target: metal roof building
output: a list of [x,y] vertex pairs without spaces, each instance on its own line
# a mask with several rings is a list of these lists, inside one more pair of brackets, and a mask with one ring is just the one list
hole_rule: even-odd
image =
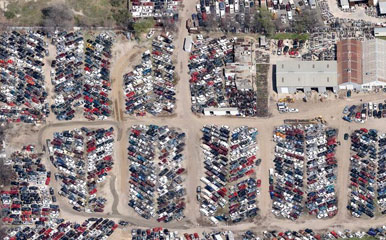
[[349,39],[348,39],[337,42],[337,58],[338,80],[338,84],[341,89],[360,89],[362,82],[362,44],[359,40]]
[[362,53],[363,59],[363,82],[362,87],[365,89],[370,89],[376,87],[386,87],[386,41],[379,39],[374,39],[370,40],[363,41],[363,55]]
[[378,37],[381,36],[386,36],[386,27],[375,27],[374,30],[374,36]]
[[384,0],[380,0],[378,4],[379,9],[379,13],[382,15],[386,14],[386,1]]
[[338,88],[337,65],[337,61],[278,61],[276,67],[276,87],[278,93],[294,93],[299,90],[306,92],[313,90],[320,92],[325,92],[328,90],[336,92]]
[[349,3],[349,1],[347,0],[340,0],[340,4],[342,9],[349,9],[350,8]]

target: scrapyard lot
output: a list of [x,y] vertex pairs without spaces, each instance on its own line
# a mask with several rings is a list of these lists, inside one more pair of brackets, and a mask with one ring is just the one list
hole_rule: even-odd
[[[356,229],[360,226],[368,229],[370,224],[375,224],[371,226],[379,226],[379,224],[383,219],[380,217],[376,217],[370,222],[364,222],[363,219],[356,219],[349,216],[341,215],[331,218],[332,219],[327,218],[323,220],[317,220],[315,216],[310,216],[311,221],[301,222],[302,218],[293,223],[290,221],[280,219],[276,222],[272,213],[265,210],[271,210],[271,205],[269,201],[268,188],[268,170],[272,161],[269,151],[273,149],[271,144],[273,126],[277,126],[282,124],[282,117],[275,114],[275,118],[263,119],[244,119],[240,118],[236,119],[222,118],[213,118],[213,120],[197,117],[191,114],[191,109],[184,109],[178,108],[177,115],[169,118],[154,118],[151,116],[144,118],[138,118],[128,119],[123,123],[118,123],[121,127],[121,129],[126,129],[134,125],[142,124],[146,126],[150,124],[154,124],[158,126],[164,126],[165,124],[169,124],[169,126],[176,126],[176,128],[168,128],[180,132],[186,132],[189,137],[184,140],[186,144],[184,147],[188,150],[183,153],[185,159],[183,164],[188,166],[181,166],[182,168],[186,168],[187,174],[183,172],[181,176],[183,180],[186,179],[186,194],[182,199],[186,204],[184,211],[184,218],[179,221],[173,218],[170,222],[166,223],[162,222],[156,222],[159,216],[157,212],[155,212],[155,216],[148,220],[141,218],[138,214],[128,211],[121,211],[121,205],[118,205],[119,210],[110,214],[111,213],[106,213],[109,208],[106,206],[103,213],[96,213],[88,214],[83,209],[79,212],[75,211],[70,208],[66,208],[67,205],[62,203],[62,199],[66,203],[67,201],[65,197],[57,197],[60,207],[60,217],[65,216],[66,221],[70,218],[80,218],[75,220],[80,223],[83,221],[85,216],[88,217],[95,215],[99,216],[110,217],[116,222],[121,219],[131,222],[126,228],[121,228],[116,230],[126,236],[132,228],[131,223],[135,222],[135,225],[141,228],[157,227],[161,225],[169,228],[171,233],[172,232],[178,231],[181,237],[183,236],[187,239],[191,238],[191,239],[196,238],[194,234],[196,232],[200,234],[204,231],[208,233],[216,228],[205,228],[209,225],[207,221],[201,221],[201,218],[195,216],[200,215],[196,197],[196,188],[200,183],[199,179],[204,174],[198,173],[195,168],[198,162],[203,163],[202,158],[199,158],[199,151],[198,144],[202,141],[198,139],[201,137],[200,129],[201,129],[203,125],[216,123],[218,126],[229,125],[231,131],[241,125],[245,125],[251,128],[256,127],[259,131],[259,137],[263,138],[259,142],[260,149],[258,154],[262,154],[263,165],[255,170],[257,171],[256,176],[261,179],[261,188],[257,187],[259,183],[257,177],[255,182],[250,181],[251,185],[250,187],[248,182],[246,182],[246,189],[254,189],[254,184],[256,184],[257,190],[261,192],[260,196],[256,197],[256,203],[250,202],[252,208],[255,203],[257,208],[257,215],[261,215],[261,217],[250,218],[246,217],[239,223],[235,224],[230,224],[232,220],[230,215],[228,222],[220,222],[221,218],[215,220],[219,221],[219,225],[224,226],[224,231],[228,231],[228,229],[235,229],[240,227],[244,230],[253,228],[259,231],[259,236],[261,236],[261,229],[267,229],[266,223],[271,222],[275,224],[283,224],[283,229],[298,229],[306,227],[310,227],[318,229],[326,228],[333,225],[341,222],[342,226],[347,227],[350,229]],[[342,121],[339,117],[339,120],[330,117],[336,115],[337,117],[343,107],[343,101],[339,100],[337,103],[337,108],[339,106],[339,113],[333,109],[328,111],[324,105],[319,105],[318,111],[310,109],[306,112],[300,112],[298,116],[301,117],[318,114],[323,116],[333,123],[333,127],[342,127],[347,133],[349,128],[345,125],[341,126]],[[90,129],[98,126],[98,122],[85,122],[76,122],[63,123],[64,125],[57,124],[57,120],[56,122],[48,124],[42,128],[42,132],[46,131],[46,126],[51,127],[49,131],[62,132],[64,131],[55,129],[58,127],[64,129],[74,129],[74,127],[65,127],[68,126],[74,126],[71,124],[76,124],[76,127],[80,129],[82,125]],[[249,200],[246,206],[241,198],[237,197],[232,203],[236,204],[240,201],[240,207],[233,207],[232,211],[236,210],[242,214],[246,207],[247,211],[248,211]],[[126,149],[128,140],[128,136],[124,134],[123,141],[126,145],[120,147],[124,157],[122,159],[127,162],[126,153],[127,153]],[[189,92],[184,92],[184,88],[188,89],[188,85],[183,85],[183,88],[178,90],[176,96],[180,92],[184,93],[184,98],[176,102],[177,105],[184,100],[186,101],[189,96]],[[327,170],[322,163],[318,163],[312,171],[321,171],[322,174],[324,167],[328,175],[330,173],[328,168]],[[339,199],[343,199],[344,204],[339,206],[340,212],[349,213],[345,209],[347,201],[340,193]],[[316,207],[318,211],[323,212],[323,204],[320,208],[316,199],[315,199],[309,202],[312,203],[312,207]],[[53,230],[48,230],[48,228],[56,228],[51,225],[44,224],[41,228],[46,228],[48,236],[52,236],[50,232],[57,232]],[[377,122],[372,119],[364,124],[364,126],[374,125],[374,127],[379,126]],[[308,159],[304,159],[304,181],[308,173],[308,169],[306,165]],[[208,239],[217,239],[217,233],[211,233]],[[248,181],[250,176],[244,177],[234,182],[236,184],[245,179]],[[306,212],[307,210],[305,202],[308,197],[304,196],[303,201],[303,207]],[[39,137],[40,133],[34,132],[35,136],[31,136],[31,140]],[[157,201],[158,188],[153,196],[154,202]],[[236,186],[238,197],[240,191],[238,187],[244,188],[243,184]],[[55,168],[51,167],[52,173],[51,179],[55,177]],[[368,232],[374,234],[374,231],[381,236],[383,232],[376,230]],[[219,233],[224,240],[229,233]],[[331,190],[323,185],[325,182],[321,182],[322,189]],[[225,216],[229,215],[229,209],[224,209]],[[138,177],[140,181],[138,188],[143,185],[143,180]],[[121,160],[117,158],[114,161],[115,170],[117,162]],[[284,233],[291,239],[290,234],[295,235],[292,231],[291,233]],[[66,226],[65,229],[60,229],[59,231],[67,232],[68,230]],[[118,184],[117,186],[120,194],[123,192]],[[128,201],[120,201],[127,207]],[[188,238],[182,233],[189,232],[189,238]],[[343,169],[340,165],[345,163],[342,160],[339,164],[339,168]],[[343,189],[344,195],[347,196],[347,190]],[[182,229],[187,227],[192,231],[182,230]],[[19,229],[21,236],[24,234],[22,229]],[[317,144],[312,148],[317,148],[319,149],[319,144]],[[157,156],[159,150],[155,150],[155,156]],[[340,184],[341,188],[345,188],[345,184]],[[164,214],[169,216],[168,210],[166,210]],[[25,234],[29,234],[30,230],[25,230]],[[320,146],[320,149],[324,148],[325,143]],[[167,203],[172,205],[173,201],[167,201]],[[74,230],[76,235],[81,229],[77,230]],[[325,181],[326,178],[322,177],[320,181]],[[201,225],[198,227],[194,227],[196,223]],[[269,230],[277,228],[273,225]],[[128,181],[130,180],[126,177],[123,181]],[[307,185],[305,185],[305,195],[307,190]],[[97,194],[101,193],[99,186]],[[159,160],[155,159],[154,162],[157,164]],[[229,195],[225,196],[229,199],[230,191],[228,190]],[[185,80],[189,79],[189,75],[183,79],[185,79]],[[70,229],[75,229],[72,224],[71,225]],[[181,46],[181,42],[180,42],[175,45]],[[118,149],[114,148],[114,152],[119,151]],[[39,129],[39,127],[30,127],[35,129]],[[325,200],[325,195],[320,198]],[[51,138],[52,134],[48,134],[49,138]],[[204,167],[200,165],[200,169],[204,169]],[[179,169],[173,169],[175,173]],[[58,180],[57,185],[62,184]],[[173,212],[172,216],[178,216]],[[358,98],[354,104],[359,102]],[[170,169],[171,164],[166,167]],[[169,191],[176,189],[172,187]],[[90,235],[85,237],[85,238],[89,239]],[[186,63],[182,68],[187,67]],[[346,172],[347,174],[349,172],[347,167]],[[61,189],[56,187],[55,190],[59,190]],[[164,187],[158,190],[163,191]],[[36,232],[36,229],[29,227]],[[341,172],[337,175],[341,177]],[[171,210],[175,206],[171,206],[170,209]],[[45,236],[45,234],[43,233],[39,235]],[[141,165],[138,169],[142,170]],[[332,234],[331,239],[335,238]],[[229,157],[231,151],[229,149]],[[181,185],[185,185],[184,181]],[[203,191],[203,187],[199,190]],[[59,191],[55,191],[56,195]],[[69,235],[74,236],[70,232]],[[111,239],[115,239],[113,235]],[[19,133],[24,135],[24,132]],[[279,228],[277,233],[280,233]],[[196,145],[197,150],[194,149]],[[242,190],[240,195],[243,194]],[[130,169],[125,167],[124,169]],[[314,179],[310,179],[311,182]],[[178,204],[174,205],[177,207]],[[238,221],[237,218],[234,220]],[[103,197],[103,195],[98,195]],[[242,169],[237,170],[241,171]]]
[[12,166],[12,170],[16,172],[16,180],[11,182],[11,186],[9,190],[1,190],[1,203],[2,221],[13,225],[26,224],[40,224],[42,225],[54,218],[58,217],[60,211],[59,206],[55,204],[56,200],[53,188],[49,187],[51,176],[51,172],[46,169],[45,165],[41,163],[43,154],[35,151],[35,146],[29,145],[24,147],[20,150],[12,153],[11,157],[4,163]]
[[371,218],[376,216],[377,212],[381,214],[386,214],[386,193],[385,154],[386,134],[379,134],[377,130],[362,128],[351,133],[351,145],[352,155],[350,159],[351,165],[350,170],[351,192],[349,195],[349,201],[347,208],[353,216],[358,218],[366,215]]
[[184,159],[183,154],[185,133],[170,128],[166,126],[161,127],[154,125],[145,126],[141,125],[131,127],[129,139],[128,156],[130,163],[129,171],[131,172],[130,177],[130,199],[128,205],[134,209],[139,215],[146,219],[156,217],[158,222],[169,222],[173,220],[181,220],[184,216],[185,203],[183,198],[186,193],[182,183],[184,180],[181,176],[185,171],[183,164]]
[[1,77],[0,100],[1,104],[0,109],[0,122],[19,122],[34,123],[44,121],[49,111],[48,105],[46,101],[47,93],[45,89],[45,81],[43,71],[44,62],[43,60],[46,54],[46,44],[44,41],[44,35],[40,32],[31,32],[21,33],[15,31],[11,32],[5,32],[0,35],[0,71]]
[[50,152],[50,159],[53,165],[59,170],[55,175],[55,179],[61,182],[60,195],[67,198],[70,204],[73,205],[73,209],[77,211],[96,212],[102,212],[107,199],[102,196],[98,196],[98,186],[105,181],[113,166],[113,159],[114,129],[92,129],[82,128],[70,131],[56,132],[49,146]]
[[[111,115],[111,103],[108,97],[111,89],[110,87],[111,83],[109,73],[111,53],[113,38],[105,33],[101,33],[94,38],[85,40],[83,36],[82,32],[62,32],[56,31],[52,39],[52,43],[56,46],[57,55],[55,60],[51,64],[51,81],[54,86],[55,96],[54,104],[50,107],[58,120],[70,120],[74,118],[78,107],[84,106],[83,114],[86,119],[93,120],[97,119],[101,120],[105,119]],[[86,51],[83,50],[86,46]]]
[[[274,163],[276,168],[270,170],[270,194],[273,201],[273,207],[272,211],[275,216],[296,220],[302,214],[304,207],[303,200],[304,196],[308,196],[305,203],[310,215],[314,215],[318,218],[334,217],[337,213],[337,201],[335,193],[335,182],[336,178],[335,171],[337,164],[335,157],[336,137],[336,129],[325,129],[325,126],[320,124],[311,124],[303,126],[285,125],[276,128],[274,135],[274,141],[276,142]],[[307,180],[307,187],[303,185],[304,177],[305,160],[307,160],[306,164]]]
[[246,126],[236,128],[231,132],[228,126],[218,126],[212,125],[206,126],[201,130],[203,134],[201,147],[204,157],[205,176],[201,178],[202,186],[197,187],[197,200],[200,201],[200,213],[217,226],[221,221],[226,222],[237,223],[249,218],[253,218],[257,216],[259,208],[257,206],[257,195],[260,193],[258,188],[262,182],[253,177],[255,165],[260,163],[260,158],[257,162],[256,156],[257,146],[256,142],[257,130]]
[[173,38],[171,34],[167,33],[154,38],[152,42],[152,51],[148,50],[142,54],[141,64],[135,66],[134,70],[124,75],[124,86],[126,98],[126,113],[132,115],[134,114],[142,116],[146,114],[147,112],[153,115],[170,114],[174,112],[175,104],[176,100],[174,96],[176,91],[175,87],[176,83],[175,68],[173,61],[173,52],[175,48],[172,42]]
[[253,89],[238,89],[235,79],[225,77],[223,73],[227,64],[234,63],[234,47],[235,39],[228,39],[225,37],[212,39],[213,38],[197,39],[194,43],[194,49],[191,54],[189,63],[190,85],[192,107],[192,111],[200,114],[204,113],[204,109],[209,107],[222,108],[232,107],[237,108],[241,116],[257,116],[256,93]]

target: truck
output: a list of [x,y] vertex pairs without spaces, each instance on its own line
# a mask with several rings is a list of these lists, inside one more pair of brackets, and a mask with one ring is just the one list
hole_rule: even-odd
[[184,41],[184,49],[185,51],[190,53],[191,52],[192,44],[192,38],[191,36],[187,36]]

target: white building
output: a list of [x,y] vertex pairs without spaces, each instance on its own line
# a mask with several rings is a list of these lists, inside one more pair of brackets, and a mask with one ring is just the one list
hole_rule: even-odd
[[208,108],[204,108],[204,115],[207,116],[235,116],[239,115],[239,112],[237,108],[218,108],[210,107]]
[[362,88],[366,90],[367,89],[369,90],[375,88],[386,88],[386,41],[379,39],[373,39],[371,40],[367,40],[363,42],[363,73],[363,79]]

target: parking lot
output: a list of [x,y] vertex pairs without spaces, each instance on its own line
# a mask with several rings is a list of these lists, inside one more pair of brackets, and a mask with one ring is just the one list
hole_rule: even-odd
[[158,222],[169,222],[173,220],[182,220],[184,216],[185,203],[184,198],[186,191],[183,185],[184,178],[182,177],[186,171],[183,165],[184,158],[183,154],[185,143],[185,133],[179,131],[165,126],[147,125],[138,125],[131,128],[129,136],[128,157],[130,164],[129,168],[130,174],[130,192],[128,205],[132,208],[142,217],[146,219],[156,218]]
[[107,200],[103,195],[98,193],[98,188],[108,177],[109,171],[111,171],[114,163],[113,155],[114,135],[114,129],[94,129],[82,128],[69,131],[58,132],[54,133],[53,139],[48,141],[50,156],[50,160],[57,170],[55,174],[55,180],[59,181],[61,185],[59,195],[67,199],[75,211],[96,212],[103,212]]
[[135,66],[134,70],[124,75],[124,87],[126,98],[126,114],[143,116],[147,113],[150,113],[155,116],[158,115],[172,114],[174,111],[176,99],[175,98],[176,91],[175,86],[177,81],[175,73],[175,67],[173,61],[173,52],[175,48],[173,44],[173,38],[171,34],[167,33],[168,34],[162,34],[154,38],[152,42],[152,51],[148,50],[142,53],[141,64]]
[[227,222],[236,223],[247,219],[257,217],[259,209],[257,206],[257,196],[260,193],[259,188],[262,181],[255,178],[255,166],[260,164],[261,160],[256,158],[257,145],[256,142],[257,130],[244,126],[236,128],[232,131],[226,126],[219,126],[211,125],[202,127],[203,134],[201,147],[203,154],[205,172],[205,176],[201,178],[202,185],[197,187],[197,199],[200,203],[200,213],[216,225],[222,222]]
[[343,110],[343,115],[344,113],[343,120],[344,120],[348,122],[363,123],[368,120],[373,118],[374,119],[378,119],[385,118],[386,116],[386,103],[381,103],[383,102],[378,103],[368,102],[369,103],[364,103],[360,105],[347,105]]
[[45,81],[43,73],[44,59],[47,53],[46,44],[44,41],[44,35],[40,32],[27,32],[21,33],[15,31],[11,32],[3,32],[0,37],[1,41],[0,48],[0,69],[1,77],[0,100],[0,122],[14,122],[37,123],[44,121],[49,113],[49,108],[46,100],[47,96],[47,92],[45,88]]

